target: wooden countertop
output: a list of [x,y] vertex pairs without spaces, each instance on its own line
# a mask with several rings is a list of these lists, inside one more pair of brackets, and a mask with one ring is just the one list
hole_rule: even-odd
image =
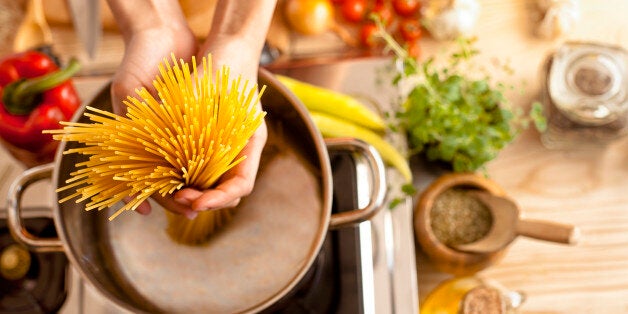
[[[527,300],[520,309],[522,313],[628,313],[628,138],[624,138],[607,148],[594,151],[547,150],[541,143],[537,131],[529,130],[503,151],[498,158],[488,165],[488,175],[503,187],[521,206],[524,217],[550,220],[577,225],[581,231],[581,241],[575,246],[566,246],[519,238],[512,244],[503,261],[481,272],[481,276],[495,280],[508,288],[525,292]],[[515,83],[526,81],[525,93],[514,95],[510,98],[515,105],[526,106],[539,98],[541,64],[548,53],[566,40],[590,40],[628,47],[628,20],[623,12],[628,12],[628,0],[604,1],[581,0],[580,21],[568,36],[552,41],[533,38],[530,6],[537,1],[513,0],[509,1],[483,0],[480,20],[477,26],[478,46],[485,61],[489,63],[492,57],[509,61],[516,75],[505,79]],[[451,276],[436,271],[423,254],[418,254],[418,277],[421,301],[442,281]],[[427,41],[424,49],[428,53],[437,51],[437,44]]]
[[[525,313],[628,313],[628,138],[623,139],[603,150],[591,151],[563,151],[546,149],[541,143],[537,132],[529,129],[503,151],[498,158],[488,165],[488,175],[506,190],[521,206],[524,217],[550,220],[577,225],[582,233],[580,243],[575,246],[566,246],[519,238],[512,244],[503,261],[481,272],[481,276],[495,280],[508,288],[525,292],[528,298],[520,310]],[[512,104],[526,106],[539,98],[541,66],[547,54],[566,40],[591,40],[628,47],[628,20],[624,17],[628,9],[628,1],[622,0],[598,1],[580,0],[580,20],[570,34],[557,40],[543,40],[532,36],[534,0],[479,0],[482,8],[476,31],[478,38],[477,46],[481,51],[480,61],[490,64],[494,59],[507,61],[514,70],[515,76],[499,78],[516,85],[525,82],[525,93],[511,95]],[[116,67],[121,57],[122,40],[114,33],[106,32],[99,53],[99,62],[90,62],[82,51],[71,30],[56,28],[54,35],[62,43],[56,46],[61,54],[75,54],[88,65],[85,72],[107,72]],[[421,302],[439,283],[452,276],[437,271],[422,253],[418,251],[418,288]],[[436,54],[446,44],[425,39],[423,48],[426,54]],[[427,173],[421,180],[426,184],[431,178]],[[9,158],[0,152],[2,159]],[[17,171],[7,177],[15,177]],[[94,91],[83,91],[87,95]]]

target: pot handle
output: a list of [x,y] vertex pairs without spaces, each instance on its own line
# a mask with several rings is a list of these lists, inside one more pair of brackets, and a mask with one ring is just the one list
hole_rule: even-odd
[[15,240],[26,246],[29,250],[37,252],[56,252],[63,251],[63,247],[60,238],[40,238],[30,233],[22,224],[22,206],[21,208],[22,195],[28,186],[38,181],[52,177],[52,173],[54,169],[54,162],[31,168],[25,171],[14,180],[10,186],[7,198],[7,220],[10,232]]
[[384,165],[380,155],[375,148],[363,141],[351,138],[334,138],[325,140],[328,150],[340,150],[358,153],[364,156],[370,172],[370,193],[369,202],[365,207],[344,212],[332,214],[329,229],[336,229],[360,223],[369,219],[373,216],[383,207],[386,190],[386,181]]

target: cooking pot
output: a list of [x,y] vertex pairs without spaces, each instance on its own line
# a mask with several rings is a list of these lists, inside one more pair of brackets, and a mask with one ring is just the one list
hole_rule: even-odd
[[[52,208],[58,238],[40,238],[30,233],[23,227],[21,201],[23,191],[32,183],[52,177],[53,188],[61,187],[85,156],[61,152],[81,145],[73,142],[62,143],[57,151],[56,162],[27,170],[13,182],[8,195],[8,210],[9,226],[14,237],[34,251],[64,251],[82,276],[113,302],[133,312],[183,312],[246,313],[262,311],[292,290],[312,265],[330,228],[346,227],[367,220],[383,207],[385,192],[385,170],[380,156],[371,146],[354,139],[324,140],[310,118],[305,106],[267,71],[260,70],[259,84],[268,86],[262,97],[269,133],[253,192],[242,200],[232,220],[205,245],[189,246],[174,243],[166,234],[165,211],[153,202],[153,211],[148,217],[128,212],[112,221],[107,219],[116,208],[105,210],[109,212],[86,211],[84,202],[67,201]],[[369,169],[370,199],[366,207],[332,215],[332,176],[328,150],[345,150],[356,156]],[[111,111],[111,104],[108,84],[89,102],[89,106]],[[83,115],[85,106],[74,116],[73,121],[90,122]],[[73,191],[55,193],[58,201]]]

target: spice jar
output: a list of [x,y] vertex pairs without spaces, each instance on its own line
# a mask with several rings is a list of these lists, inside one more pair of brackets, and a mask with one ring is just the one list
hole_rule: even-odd
[[548,58],[543,71],[544,78],[543,97],[549,126],[542,136],[543,144],[550,148],[582,148],[603,146],[623,136],[628,134],[628,52],[622,48],[597,43],[567,42],[561,46]]
[[[460,199],[464,190],[481,190],[499,196],[505,196],[505,191],[493,181],[474,173],[447,173],[437,178],[421,193],[414,211],[414,229],[417,242],[438,270],[457,275],[468,275],[473,274],[499,261],[505,253],[506,249],[485,253],[465,252],[454,249],[449,245],[470,243],[485,235],[492,224],[492,219],[485,216],[486,214],[479,208],[477,203],[454,204],[464,202]],[[468,207],[458,211],[461,215],[457,217],[444,206],[456,206],[459,210],[461,205]],[[450,197],[449,201],[445,200],[441,196]]]
[[506,288],[496,281],[474,276],[464,276],[460,277],[454,277],[444,281],[430,292],[421,304],[420,313],[425,314],[457,314],[492,313],[499,314],[514,313],[522,305],[526,298],[524,292],[514,291]]

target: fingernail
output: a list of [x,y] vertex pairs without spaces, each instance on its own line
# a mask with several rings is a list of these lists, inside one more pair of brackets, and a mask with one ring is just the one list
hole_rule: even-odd
[[190,220],[192,220],[196,218],[198,214],[198,212],[194,211],[187,211],[183,214]]

